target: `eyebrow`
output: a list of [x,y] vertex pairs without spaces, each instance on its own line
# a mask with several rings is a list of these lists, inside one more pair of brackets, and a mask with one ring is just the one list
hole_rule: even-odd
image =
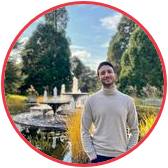
[[112,69],[106,69],[108,70],[103,70],[99,73],[104,73],[106,71],[115,73],[114,72],[114,70]]
[[107,69],[107,71],[115,72],[114,71],[113,69]]

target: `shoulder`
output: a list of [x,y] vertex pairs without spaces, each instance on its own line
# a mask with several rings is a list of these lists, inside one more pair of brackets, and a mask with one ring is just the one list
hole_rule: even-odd
[[100,91],[97,92],[92,94],[87,97],[84,103],[84,111],[89,111],[93,105],[97,100],[97,98],[96,97],[100,94],[98,92]]
[[101,90],[98,91],[88,96],[87,100],[86,101],[86,102],[90,102],[94,101],[98,98],[99,98],[101,94]]
[[118,96],[124,99],[128,102],[134,102],[133,98],[130,96],[126,94],[121,92],[122,91],[117,90],[117,92]]
[[119,91],[118,90],[118,95],[120,95],[120,99],[122,99],[124,104],[125,104],[129,112],[131,112],[135,111],[136,108],[134,100],[132,97],[126,94]]

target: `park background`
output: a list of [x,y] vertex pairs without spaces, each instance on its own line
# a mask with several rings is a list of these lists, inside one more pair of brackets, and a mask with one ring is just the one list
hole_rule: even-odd
[[[31,102],[34,97],[37,104],[42,101],[44,90],[46,90],[48,95],[52,100],[53,88],[57,86],[58,95],[62,94],[61,89],[62,85],[65,85],[65,92],[71,92],[72,84],[74,76],[78,79],[78,89],[83,93],[87,93],[90,95],[101,88],[101,84],[98,82],[95,65],[98,66],[97,58],[99,60],[101,56],[97,51],[105,49],[106,52],[103,57],[114,65],[118,80],[116,84],[119,90],[133,97],[135,102],[138,114],[140,134],[139,141],[146,135],[154,123],[158,115],[162,100],[164,84],[163,79],[163,72],[160,59],[153,43],[147,35],[136,23],[126,16],[111,9],[97,5],[85,4],[80,4],[59,8],[47,13],[31,24],[21,35],[14,45],[7,62],[5,73],[4,84],[6,101],[9,111],[12,116],[29,111],[29,106],[25,105],[25,101]],[[50,132],[40,129],[40,132],[32,128],[28,131],[19,129],[22,134],[31,144],[44,153],[59,160],[75,163],[79,163],[84,164],[88,162],[88,158],[84,152],[81,144],[80,131],[81,115],[84,101],[81,107],[77,107],[75,113],[68,116],[66,120],[67,126],[67,131],[68,135],[61,133],[59,137],[64,137],[69,142],[65,143],[62,139],[58,140],[57,129],[54,134],[52,130]],[[105,34],[110,34],[111,31],[109,42],[105,41]],[[71,159],[65,160],[66,156],[71,154]],[[54,139],[57,141],[57,146],[53,145]],[[31,26],[36,23],[34,29],[30,30]],[[29,33],[29,37],[22,36]],[[58,147],[58,141],[62,144]],[[105,42],[107,46],[102,46]],[[87,29],[84,29],[86,25]]]

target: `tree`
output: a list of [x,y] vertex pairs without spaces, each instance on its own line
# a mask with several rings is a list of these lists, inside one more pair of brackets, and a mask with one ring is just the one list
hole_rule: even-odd
[[59,94],[61,89],[61,85],[64,84],[68,86],[69,83],[72,83],[72,78],[70,70],[71,65],[70,64],[70,53],[69,44],[65,36],[62,32],[57,32],[54,27],[51,23],[48,23],[44,24],[39,24],[36,29],[32,36],[29,40],[25,47],[25,48],[22,53],[23,64],[23,68],[22,70],[25,75],[27,75],[27,78],[25,80],[25,84],[21,87],[22,91],[24,91],[32,85],[33,85],[40,95],[41,94],[43,93],[44,87],[48,86],[51,93],[54,87],[57,86],[58,90],[58,94]]
[[84,69],[82,74],[81,74],[79,78],[80,90],[83,92],[94,92],[98,90],[100,86],[97,79],[96,72],[92,70],[88,67],[84,67],[86,68]]
[[80,59],[74,56],[74,57],[71,58],[71,69],[74,75],[78,78],[80,77],[80,76],[83,72],[85,68],[85,66]]
[[108,61],[110,61],[115,67],[117,74],[119,75],[121,68],[120,63],[122,55],[127,48],[129,41],[131,33],[134,31],[135,27],[136,24],[130,19],[124,15],[123,15],[117,29],[117,33],[112,37],[110,43],[109,42],[108,53]]
[[59,8],[50,12],[46,14],[45,13],[45,18],[46,22],[53,24],[54,28],[55,28],[56,32],[60,32],[62,31],[64,32],[67,26],[68,19],[68,15],[67,11],[65,7],[61,7],[63,8]]
[[163,75],[161,63],[157,52],[153,44],[149,38],[142,29],[138,26],[137,26],[133,33],[132,33],[128,47],[128,48],[123,55],[121,61],[121,67],[122,69],[119,78],[120,83],[119,87],[126,92],[127,92],[130,85],[137,88],[137,92],[139,96],[141,93],[142,88],[146,86],[148,84],[152,86],[154,86],[160,89],[162,89],[163,83]]
[[19,88],[21,85],[24,79],[24,76],[21,75],[21,64],[17,62],[18,59],[20,55],[21,50],[20,49],[22,45],[22,44],[19,39],[15,44],[12,50],[12,52],[11,52],[6,65],[5,76],[4,84],[5,90],[5,94],[18,94],[19,92]]
[[18,93],[18,90],[20,78],[18,72],[19,70],[16,65],[14,61],[10,59],[7,62],[6,66],[5,75],[4,85],[5,89],[5,94],[14,94]]
[[82,61],[78,58],[76,57],[72,57],[71,60],[71,69],[74,75],[78,78],[79,82],[79,89],[83,92],[92,92],[97,90],[99,86],[97,82],[96,72],[92,70],[88,67],[84,65]]

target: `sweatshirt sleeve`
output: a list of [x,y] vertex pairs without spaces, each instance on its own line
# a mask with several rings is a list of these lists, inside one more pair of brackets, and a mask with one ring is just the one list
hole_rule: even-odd
[[136,109],[135,104],[133,100],[132,98],[129,104],[129,110],[127,118],[127,124],[129,128],[130,133],[130,137],[128,141],[127,148],[127,150],[131,149],[133,147],[138,143],[139,131],[138,118]]
[[88,156],[90,160],[96,159],[97,157],[95,150],[93,146],[92,139],[90,131],[89,132],[92,122],[92,114],[90,105],[89,101],[90,99],[88,98],[84,106],[84,109],[82,113],[81,128],[81,133],[82,143],[84,150]]

